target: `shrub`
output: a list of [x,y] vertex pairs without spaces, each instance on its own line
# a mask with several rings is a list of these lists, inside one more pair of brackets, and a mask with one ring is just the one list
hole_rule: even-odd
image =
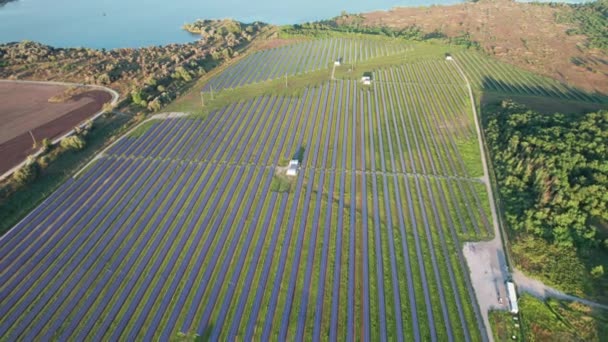
[[67,137],[62,140],[60,144],[63,149],[70,150],[68,149],[78,150],[83,149],[85,146],[85,141],[79,136],[78,135],[74,135],[74,136]]
[[50,150],[51,146],[52,145],[50,140],[48,138],[44,138],[41,143],[41,152],[44,153],[48,152]]
[[602,265],[598,265],[593,268],[590,273],[595,278],[601,278],[604,274],[604,270]]
[[31,157],[26,164],[16,171],[14,172],[12,177],[17,184],[22,185],[27,183],[34,179],[37,175],[37,164],[31,161]]
[[49,164],[51,160],[51,158],[47,155],[42,155],[37,161],[37,162],[40,167],[40,168],[45,169]]

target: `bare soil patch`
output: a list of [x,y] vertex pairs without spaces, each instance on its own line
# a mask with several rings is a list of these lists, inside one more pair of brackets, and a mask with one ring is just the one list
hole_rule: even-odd
[[48,99],[65,91],[66,87],[62,86],[50,85],[5,83],[0,83],[0,173],[3,173],[19,163],[35,151],[29,131],[31,131],[38,142],[45,138],[52,139],[61,136],[92,115],[100,111],[103,105],[111,100],[111,95],[105,91],[95,90],[76,95],[70,100],[63,103],[49,103]]
[[[560,11],[571,11],[565,7],[553,8],[547,5],[539,5],[503,0],[495,1],[480,1],[476,3],[466,3],[449,6],[438,6],[411,8],[395,8],[388,11],[380,11],[363,14],[363,25],[374,26],[386,26],[394,28],[403,28],[415,25],[427,32],[439,31],[451,37],[460,36],[468,32],[472,40],[477,41],[486,52],[500,60],[586,90],[608,94],[608,56],[600,50],[589,50],[584,48],[585,36],[566,34],[566,30],[574,26],[557,23],[554,15]],[[585,61],[584,65],[578,66],[572,61]]]

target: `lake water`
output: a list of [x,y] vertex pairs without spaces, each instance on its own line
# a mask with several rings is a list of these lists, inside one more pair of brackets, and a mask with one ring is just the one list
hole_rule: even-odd
[[82,46],[96,48],[137,47],[191,41],[196,38],[182,30],[181,26],[198,18],[207,19],[230,17],[245,22],[262,21],[274,24],[290,24],[328,18],[339,15],[342,10],[356,13],[380,9],[389,9],[396,6],[412,6],[436,4],[451,4],[461,2],[457,0],[437,0],[433,1],[413,0],[270,0],[103,0],[19,0],[0,7],[0,43],[27,40],[37,41],[59,47],[73,47]]

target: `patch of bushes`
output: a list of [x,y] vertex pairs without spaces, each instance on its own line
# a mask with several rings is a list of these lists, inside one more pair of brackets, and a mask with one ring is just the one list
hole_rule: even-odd
[[26,163],[19,169],[13,173],[12,177],[16,184],[20,185],[24,185],[36,178],[38,171],[38,164],[30,157]]
[[80,150],[84,148],[86,143],[82,137],[78,135],[72,135],[61,140],[60,145],[60,146],[66,150]]

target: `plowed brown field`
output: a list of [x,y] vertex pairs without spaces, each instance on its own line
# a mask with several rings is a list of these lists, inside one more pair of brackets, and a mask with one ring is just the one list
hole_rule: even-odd
[[103,105],[111,100],[111,95],[105,91],[95,90],[80,94],[63,103],[49,103],[48,99],[63,92],[66,86],[17,83],[0,83],[0,174],[7,171],[35,152],[32,139],[29,132],[31,131],[38,142],[45,138],[53,139],[67,133],[77,125],[101,110]]

